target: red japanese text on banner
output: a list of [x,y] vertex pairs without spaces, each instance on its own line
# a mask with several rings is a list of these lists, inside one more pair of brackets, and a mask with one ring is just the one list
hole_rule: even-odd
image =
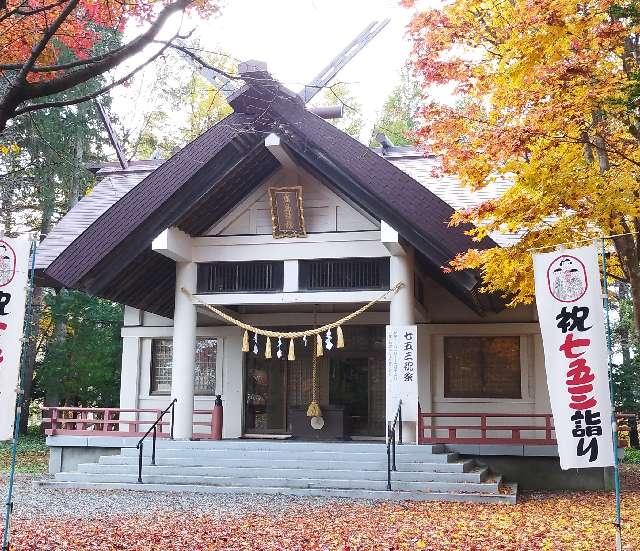
[[561,469],[610,466],[614,464],[611,426],[611,404],[608,380],[608,366],[601,284],[597,250],[593,246],[533,255],[537,308],[543,341],[547,381],[561,465]]
[[0,243],[0,441],[11,439],[13,434],[16,395],[19,375],[28,274],[28,262],[30,243],[25,239],[19,239],[1,238]]

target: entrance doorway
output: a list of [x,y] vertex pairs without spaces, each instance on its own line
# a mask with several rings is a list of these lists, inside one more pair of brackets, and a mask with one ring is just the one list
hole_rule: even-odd
[[[345,348],[325,350],[323,356],[317,359],[318,383],[318,394],[321,407],[327,417],[340,411],[340,418],[344,420],[344,436],[376,437],[384,436],[385,418],[385,343],[383,326],[348,326],[343,329],[345,336]],[[305,437],[295,433],[298,423],[292,421],[300,416],[300,410],[305,411],[312,398],[312,349],[296,342],[296,361],[274,358],[266,359],[261,355],[247,354],[245,365],[245,395],[244,422],[246,434],[288,434]],[[264,350],[263,342],[259,349]]]

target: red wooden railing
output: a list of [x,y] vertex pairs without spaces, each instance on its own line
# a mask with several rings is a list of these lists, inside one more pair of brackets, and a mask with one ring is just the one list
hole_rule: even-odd
[[[193,439],[212,439],[213,429],[212,423],[213,419],[212,409],[194,409],[193,434]],[[200,427],[204,427],[203,432],[199,430]],[[206,419],[202,419],[202,415],[208,418]]]
[[419,410],[418,417],[418,444],[505,444],[550,445],[556,444],[552,414],[499,413],[424,413]]
[[[75,407],[43,407],[42,412],[42,420],[46,428],[44,432],[48,435],[106,436],[142,436],[146,430],[158,417],[162,410],[158,409],[89,408]],[[158,422],[160,429],[158,436],[167,438],[169,434],[164,428],[168,428],[169,420]]]
[[[142,436],[145,432],[158,418],[162,410],[158,409],[87,408],[76,407],[42,407],[42,419],[46,435],[95,436]],[[196,409],[194,413],[194,432],[193,437],[199,439],[210,439],[212,435],[212,409]],[[163,420],[158,423],[159,431],[156,437],[163,438],[169,438],[170,420]]]

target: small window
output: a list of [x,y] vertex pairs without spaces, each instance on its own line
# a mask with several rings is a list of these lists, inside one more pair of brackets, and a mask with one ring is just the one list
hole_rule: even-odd
[[225,262],[203,263],[198,264],[197,289],[199,293],[233,293],[256,292],[273,292],[282,291],[283,287],[284,267],[284,261],[255,261],[253,262]]
[[444,337],[444,396],[448,398],[521,398],[520,336],[504,336],[500,337]]
[[[217,338],[202,337],[196,340],[194,383],[194,394],[210,396],[215,395],[216,387]],[[172,347],[172,339],[153,339],[151,354],[151,394],[167,395],[171,393]]]
[[389,258],[359,258],[337,259],[303,260],[299,261],[299,289],[312,291],[319,290],[376,290],[388,289],[390,277],[389,270]]

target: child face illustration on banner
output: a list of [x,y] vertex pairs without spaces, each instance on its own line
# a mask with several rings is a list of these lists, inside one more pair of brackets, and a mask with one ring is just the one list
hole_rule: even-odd
[[549,267],[547,275],[549,290],[553,297],[562,302],[572,302],[581,298],[585,293],[587,289],[587,278],[584,264],[577,257],[566,255],[562,255],[556,259]]
[[5,286],[11,282],[15,274],[15,260],[16,258],[15,253],[11,247],[4,241],[0,241],[0,287]]

